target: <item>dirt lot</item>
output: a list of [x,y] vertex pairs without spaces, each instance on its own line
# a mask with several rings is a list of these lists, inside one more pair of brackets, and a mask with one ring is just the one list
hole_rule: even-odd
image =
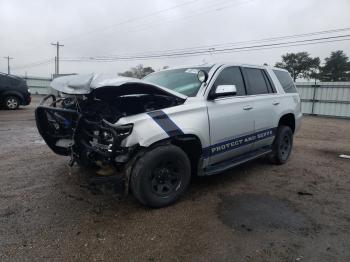
[[68,159],[52,153],[37,133],[34,121],[34,105],[14,112],[0,110],[0,261],[104,261],[251,261],[350,261],[350,160],[338,158],[339,153],[350,153],[350,120],[305,117],[300,131],[295,138],[294,150],[289,162],[282,166],[272,166],[263,159],[252,162],[220,175],[193,180],[190,190],[176,205],[161,209],[149,209],[142,206],[131,196],[124,200],[118,200],[110,194],[94,194],[86,188],[79,177],[80,169],[67,167]]

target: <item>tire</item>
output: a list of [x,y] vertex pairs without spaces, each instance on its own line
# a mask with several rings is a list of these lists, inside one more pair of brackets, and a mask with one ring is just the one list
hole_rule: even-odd
[[131,191],[138,201],[147,206],[157,208],[167,206],[176,202],[179,198],[186,190],[190,182],[191,176],[191,166],[190,161],[184,151],[178,147],[173,145],[160,145],[147,152],[140,158],[136,162],[132,168],[130,182]]
[[20,101],[18,97],[14,96],[8,96],[6,97],[5,98],[3,104],[6,109],[10,110],[14,110],[18,108],[20,104]]
[[286,163],[288,160],[292,150],[293,142],[293,133],[290,127],[286,126],[278,126],[276,136],[272,146],[272,151],[268,156],[268,158],[271,163],[280,165]]

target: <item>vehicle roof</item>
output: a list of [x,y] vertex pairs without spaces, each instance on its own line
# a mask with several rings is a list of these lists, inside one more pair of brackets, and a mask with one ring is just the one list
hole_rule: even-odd
[[226,62],[228,61],[224,62],[208,63],[196,65],[187,65],[171,67],[159,71],[173,70],[174,69],[189,68],[193,67],[194,68],[204,67],[215,68],[222,66],[236,66],[249,67],[274,70],[286,71],[287,73],[287,70],[280,68],[267,65],[260,65],[243,63],[235,62]]
[[[171,67],[164,69],[159,70],[161,71],[165,71],[170,70],[186,68],[199,68],[204,67],[211,68],[216,64],[214,64],[210,63],[212,64],[208,64],[192,65],[194,64],[187,65],[183,65]],[[154,71],[156,72],[152,72],[155,73],[160,71],[156,71]]]
[[0,72],[0,75],[3,76],[15,79],[20,80],[22,80],[22,78],[14,75],[3,73]]

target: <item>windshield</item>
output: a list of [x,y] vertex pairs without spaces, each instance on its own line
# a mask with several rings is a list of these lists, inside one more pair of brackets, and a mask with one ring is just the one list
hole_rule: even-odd
[[197,74],[199,70],[203,70],[209,73],[210,67],[195,67],[191,68],[186,68],[169,70],[161,71],[147,76],[143,79],[147,82],[162,86],[190,97],[196,96],[200,87],[202,83],[197,79]]

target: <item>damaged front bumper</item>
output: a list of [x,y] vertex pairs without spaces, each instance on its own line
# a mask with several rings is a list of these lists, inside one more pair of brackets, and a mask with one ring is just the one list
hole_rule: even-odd
[[[128,183],[127,164],[136,151],[137,145],[130,147],[122,147],[122,141],[132,132],[133,124],[121,125],[116,125],[102,118],[98,120],[94,119],[90,119],[81,112],[68,108],[56,107],[57,101],[55,95],[49,95],[43,99],[41,103],[36,109],[35,114],[37,127],[40,134],[43,138],[48,146],[57,154],[67,156],[71,156],[71,166],[76,162],[80,165],[86,167],[93,167],[96,169],[95,176],[89,177],[89,181],[96,185],[116,183],[120,184],[121,179],[126,186]],[[53,102],[48,106],[43,104],[51,97]],[[128,189],[124,187],[124,192]]]

